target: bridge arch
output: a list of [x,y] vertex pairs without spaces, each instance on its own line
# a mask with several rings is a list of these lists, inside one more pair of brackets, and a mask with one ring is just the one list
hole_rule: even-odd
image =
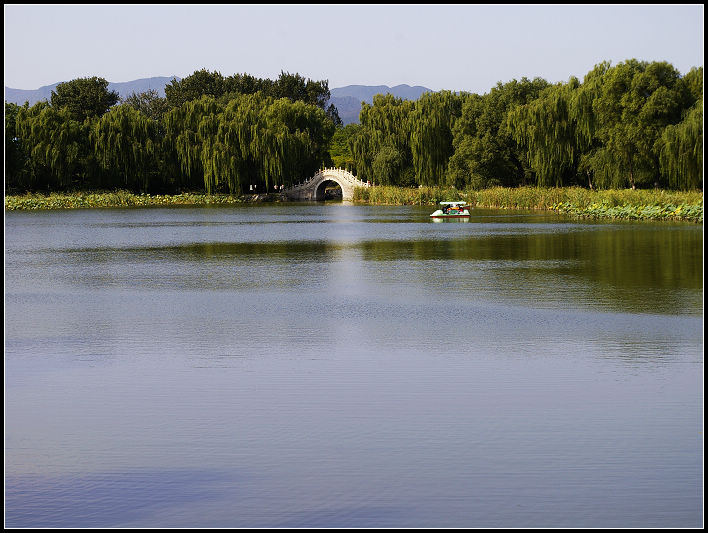
[[342,191],[342,201],[352,201],[355,187],[369,187],[370,184],[359,179],[350,172],[340,168],[329,168],[318,171],[315,175],[304,182],[288,188],[283,191],[288,198],[296,200],[308,200],[312,201],[324,199],[324,195],[326,183],[331,182],[338,184]]
[[343,200],[343,189],[342,184],[337,181],[333,179],[324,179],[315,187],[314,196],[314,200],[319,201],[328,199],[328,192],[332,190],[330,187],[331,185],[335,185],[339,187],[340,192]]

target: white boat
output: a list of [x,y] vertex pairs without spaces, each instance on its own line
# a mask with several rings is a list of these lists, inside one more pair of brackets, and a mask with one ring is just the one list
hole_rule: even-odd
[[440,202],[441,208],[437,210],[430,215],[431,218],[458,218],[471,217],[470,212],[471,206],[467,205],[467,202]]

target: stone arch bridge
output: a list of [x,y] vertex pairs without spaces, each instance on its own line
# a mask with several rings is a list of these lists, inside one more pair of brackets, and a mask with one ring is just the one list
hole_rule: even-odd
[[350,172],[340,168],[330,168],[320,170],[312,177],[303,182],[285,189],[281,192],[289,199],[294,200],[304,200],[315,201],[324,199],[327,184],[333,182],[339,185],[342,190],[342,201],[352,201],[355,187],[369,187],[370,184],[359,179]]

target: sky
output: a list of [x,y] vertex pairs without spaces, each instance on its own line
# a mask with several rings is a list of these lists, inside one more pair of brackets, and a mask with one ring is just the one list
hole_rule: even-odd
[[245,73],[261,78],[277,79],[282,71],[318,81],[327,80],[330,89],[352,85],[419,85],[435,91],[446,90],[486,93],[499,82],[540,77],[552,83],[566,82],[572,75],[580,79],[602,60],[615,65],[625,60],[667,61],[683,74],[703,64],[703,4],[551,5],[369,4],[111,5],[4,4],[4,86],[30,90],[76,78],[97,76],[114,83],[158,76],[183,78],[198,70],[217,71],[226,76]]

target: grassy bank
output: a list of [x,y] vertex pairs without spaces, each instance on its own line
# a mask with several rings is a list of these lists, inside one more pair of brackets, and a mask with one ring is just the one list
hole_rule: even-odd
[[464,200],[477,207],[505,209],[524,209],[551,210],[580,217],[597,218],[682,220],[703,223],[703,195],[701,191],[689,192],[654,190],[615,190],[595,191],[577,187],[557,188],[541,188],[531,187],[509,188],[498,187],[476,191],[472,190],[458,190],[436,187],[408,188],[379,186],[367,189],[356,189],[355,202],[385,205],[434,205],[441,201]]
[[41,194],[29,194],[9,196],[5,196],[5,210],[34,210],[57,209],[92,208],[159,206],[182,205],[206,205],[235,204],[247,202],[250,198],[224,194],[205,194],[185,193],[174,195],[163,195],[135,194],[125,191],[115,191],[113,192],[85,192]]
[[[703,193],[654,190],[618,190],[596,191],[575,187],[561,188],[539,188],[533,187],[505,188],[499,187],[477,191],[469,190],[462,191],[438,187],[408,188],[379,186],[355,189],[354,202],[381,205],[436,205],[439,201],[465,200],[473,206],[504,209],[526,209],[549,210],[580,217],[601,218],[681,220],[703,223]],[[5,210],[16,210],[128,207],[184,205],[214,205],[234,204],[275,199],[267,196],[240,196],[221,194],[184,193],[176,195],[135,194],[124,191],[108,192],[87,192],[12,195],[5,197]]]

